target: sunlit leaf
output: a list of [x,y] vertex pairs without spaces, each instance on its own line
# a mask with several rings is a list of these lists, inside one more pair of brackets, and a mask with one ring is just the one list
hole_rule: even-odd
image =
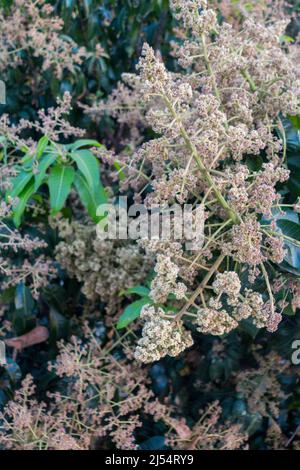
[[70,192],[71,186],[74,180],[75,174],[75,170],[70,166],[55,165],[57,166],[51,168],[48,180],[48,184],[50,193],[50,203],[53,216],[60,211],[64,205],[67,198]]

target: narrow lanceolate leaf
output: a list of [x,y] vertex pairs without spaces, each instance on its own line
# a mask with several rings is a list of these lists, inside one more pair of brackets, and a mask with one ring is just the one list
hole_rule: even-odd
[[89,186],[92,190],[96,191],[99,185],[100,179],[100,173],[99,162],[92,153],[88,150],[78,150],[71,153],[70,156],[76,163],[79,170],[84,176]]
[[285,238],[284,239],[284,243],[286,251],[284,262],[288,263],[292,268],[299,270],[300,268],[300,224],[290,220],[277,220],[276,224],[279,228]]
[[136,285],[124,291],[122,291],[120,295],[127,295],[136,294],[142,297],[148,296],[150,292],[150,290],[148,287],[141,285]]
[[117,329],[121,329],[126,327],[127,326],[133,321],[139,317],[142,309],[144,305],[153,303],[149,297],[144,297],[132,303],[126,307],[122,315],[121,315],[117,324]]
[[287,148],[287,164],[290,171],[290,177],[287,183],[287,185],[291,193],[292,198],[295,199],[300,196],[300,161],[299,157],[300,149],[300,132],[299,130],[300,126],[298,118],[292,117],[296,119],[283,119],[282,121],[285,131],[286,140]]
[[20,174],[11,180],[12,188],[8,193],[9,196],[13,198],[19,196],[19,195],[23,190],[32,177],[32,173],[23,171]]
[[69,330],[69,320],[62,315],[62,313],[61,313],[52,306],[50,306],[49,318],[50,328],[50,342],[54,344],[59,340],[68,336]]
[[66,200],[68,196],[74,179],[75,173],[74,168],[68,166],[57,165],[51,168],[48,180],[48,184],[50,193],[50,204],[53,216],[54,215],[59,212],[63,207]]
[[98,189],[95,191],[89,186],[84,176],[80,172],[76,173],[74,183],[77,190],[80,198],[83,204],[87,210],[91,218],[97,223],[98,219],[96,213],[99,206],[107,201],[107,197],[104,189],[100,182]]
[[27,202],[34,193],[34,184],[33,179],[32,179],[18,196],[18,204],[14,207],[13,214],[13,220],[16,227],[19,227],[21,223],[21,218],[25,210]]
[[35,303],[29,289],[25,286],[24,282],[17,285],[15,293],[15,310],[13,314],[12,322],[13,328],[17,335],[21,335],[25,333],[36,326],[36,316],[34,311]]
[[123,171],[120,164],[118,163],[120,162],[115,161],[114,163],[114,167],[117,169],[118,173],[118,174],[120,181],[124,181],[122,180],[126,179],[125,173]]
[[90,139],[80,139],[78,140],[69,146],[70,150],[74,151],[87,146],[92,147],[96,147],[100,148],[104,146],[98,142],[98,141]]
[[46,174],[47,170],[52,163],[56,160],[56,155],[54,154],[45,154],[41,159],[38,166],[38,171],[35,175],[35,183],[34,187],[36,192],[37,190],[41,184],[42,184]]
[[49,140],[47,136],[43,136],[39,141],[36,150],[36,156],[38,160],[43,154],[46,149],[46,148],[48,144]]
[[300,130],[300,117],[298,116],[290,116],[292,115],[288,116],[289,119],[293,125],[295,129]]
[[28,317],[33,314],[34,302],[31,292],[25,285],[24,283],[21,283],[16,286],[15,297],[15,308],[18,310],[23,310],[23,315],[27,317]]

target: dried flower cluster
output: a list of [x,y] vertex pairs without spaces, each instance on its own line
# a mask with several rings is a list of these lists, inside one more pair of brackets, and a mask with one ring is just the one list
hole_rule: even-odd
[[136,359],[146,363],[158,360],[166,355],[175,356],[193,344],[191,333],[184,328],[181,322],[178,322],[175,327],[170,321],[162,318],[163,312],[160,308],[158,312],[156,312],[154,307],[147,305],[142,309],[141,318],[147,320],[142,333],[143,337],[139,340],[135,355]]
[[66,219],[52,221],[53,226],[57,226],[59,235],[61,239],[56,248],[56,259],[72,278],[74,277],[83,284],[82,291],[87,298],[91,300],[101,299],[106,305],[107,312],[116,315],[119,311],[122,300],[120,292],[139,283],[144,281],[151,267],[151,259],[144,254],[138,246],[131,244],[125,244],[116,240],[101,240],[97,238],[95,225],[74,221],[70,222]]
[[[36,255],[37,250],[42,250],[47,247],[47,243],[43,240],[37,237],[32,237],[27,234],[23,235],[17,230],[11,227],[7,220],[15,201],[12,201],[8,204],[2,200],[0,210],[0,277],[0,282],[1,288],[5,290],[9,287],[23,282],[29,284],[34,297],[38,298],[40,288],[48,284],[50,278],[56,274],[56,270],[53,265],[53,261],[42,254]],[[18,257],[22,252],[23,262],[18,261]]]
[[193,426],[188,435],[182,435],[172,436],[168,439],[173,448],[185,450],[235,450],[240,449],[247,450],[247,435],[243,432],[242,427],[238,424],[234,424],[228,423],[220,425],[219,421],[222,412],[222,408],[217,401],[207,407],[207,409],[203,411],[198,422]]
[[[114,357],[115,346],[102,347],[96,332],[85,324],[85,341],[73,337],[70,343],[61,342],[59,346],[59,354],[55,363],[50,363],[49,368],[61,381],[57,391],[48,393],[47,403],[38,401],[35,396],[35,387],[32,376],[26,376],[21,387],[15,394],[14,400],[10,401],[0,415],[1,422],[0,441],[1,448],[19,450],[84,450],[94,448],[101,442],[101,449],[111,445],[117,449],[132,450],[138,448],[136,433],[143,426],[142,417],[149,416],[156,422],[162,421],[167,428],[167,445],[175,449],[200,449],[204,448],[227,449],[244,448],[247,437],[240,426],[229,422],[221,424],[221,409],[218,403],[213,403],[201,416],[198,423],[191,429],[182,417],[175,415],[176,408],[170,403],[161,403],[154,397],[144,373],[134,362]],[[126,350],[126,340],[121,338],[123,346]]]
[[151,284],[151,291],[150,295],[154,302],[159,303],[164,303],[167,299],[170,294],[174,294],[177,299],[181,299],[185,297],[186,286],[182,283],[178,283],[176,282],[179,272],[179,268],[176,264],[171,261],[170,257],[160,254],[157,257],[157,262],[155,268],[156,275],[154,279]]
[[[25,119],[21,119],[18,124],[14,124],[10,123],[9,116],[3,113],[0,119],[0,132],[4,139],[1,143],[1,147],[10,149],[12,146],[15,153],[21,149],[26,149],[28,155],[36,155],[38,143],[31,138],[24,137],[24,131],[32,130],[47,137],[54,142],[58,142],[62,137],[67,138],[71,136],[81,137],[85,134],[85,130],[74,127],[65,119],[65,115],[69,114],[72,108],[72,98],[69,92],[65,92],[62,98],[57,97],[57,106],[48,108],[47,111],[40,109],[38,113],[38,120],[32,121]],[[12,153],[9,160],[10,166],[17,161]]]
[[[0,190],[3,197],[0,209],[0,226],[1,230],[0,241],[0,247],[1,251],[0,260],[1,284],[4,289],[23,282],[30,285],[34,297],[38,298],[40,289],[48,284],[49,280],[55,276],[56,272],[53,261],[42,252],[36,251],[47,247],[47,243],[37,237],[32,237],[27,234],[23,236],[21,232],[14,228],[9,220],[13,216],[13,211],[20,201],[18,197],[7,196],[7,201],[4,200],[5,191],[11,189],[13,178],[17,179],[26,170],[20,163],[20,150],[26,159],[33,157],[33,174],[38,175],[38,154],[39,142],[27,136],[26,132],[31,131],[42,134],[54,143],[59,141],[62,137],[81,136],[86,132],[72,126],[64,117],[71,111],[71,96],[67,91],[62,98],[57,98],[57,107],[51,107],[46,111],[42,109],[38,112],[39,119],[35,121],[21,119],[18,124],[12,124],[7,114],[2,114],[0,118],[0,130],[1,138],[0,147],[5,157],[1,165],[0,173],[1,177]],[[37,216],[46,210],[33,200],[31,207],[33,216]],[[23,264],[17,258],[18,252],[23,254]]]
[[[287,115],[299,115],[300,84],[297,45],[284,41],[287,19],[268,18],[265,14],[248,16],[236,27],[225,22],[219,25],[216,14],[204,0],[173,0],[171,5],[181,27],[180,40],[174,44],[173,53],[181,67],[181,73],[170,72],[149,45],[145,44],[137,68],[138,74],[123,76],[128,88],[121,84],[105,110],[110,108],[119,121],[129,113],[157,133],[158,137],[138,147],[131,156],[120,156],[118,161],[125,161],[123,169],[129,168],[126,182],[136,190],[138,199],[149,205],[163,206],[174,202],[200,204],[205,207],[205,240],[201,250],[190,252],[177,242],[169,244],[167,254],[162,251],[160,243],[149,241],[147,250],[157,255],[156,276],[152,283],[151,297],[158,304],[166,302],[170,293],[180,300],[168,316],[176,331],[178,321],[188,319],[195,321],[200,331],[216,335],[223,335],[236,328],[241,320],[251,318],[256,327],[276,331],[286,305],[276,303],[275,295],[281,274],[271,271],[272,262],[279,264],[284,260],[286,237],[276,226],[276,214],[281,213],[281,196],[276,187],[289,179],[286,161],[285,135],[281,117]],[[265,286],[264,293],[255,292],[254,281],[261,278]],[[287,296],[291,293],[286,278],[281,284]],[[158,310],[156,322],[160,322],[162,316]],[[258,154],[262,160],[258,167],[256,163]],[[154,347],[148,340],[149,353]],[[97,114],[97,106],[90,111]]]
[[[41,449],[58,450],[83,450],[91,448],[96,439],[110,439],[118,449],[135,449],[134,430],[141,426],[139,412],[152,395],[147,389],[141,374],[133,365],[117,360],[102,349],[96,336],[88,329],[90,342],[85,344],[75,336],[69,344],[60,343],[60,353],[55,364],[49,364],[49,369],[54,370],[57,377],[67,380],[69,385],[63,393],[58,391],[48,394],[48,405],[37,401],[34,396],[35,387],[31,376],[27,376],[24,380],[21,389],[16,392],[14,401],[10,401],[1,417],[3,424],[0,436],[0,444],[5,448],[29,450]],[[117,402],[115,397],[118,393],[121,398]]]
[[258,412],[261,416],[268,417],[275,421],[279,416],[281,403],[287,396],[283,390],[280,381],[280,375],[287,372],[289,367],[289,361],[282,358],[276,353],[272,352],[266,356],[262,356],[258,350],[253,354],[260,368],[257,369],[249,369],[238,373],[236,377],[236,388],[238,392],[242,394],[247,401],[248,409],[253,413]]
[[1,25],[0,36],[0,71],[3,72],[9,67],[20,65],[24,60],[24,53],[28,53],[30,56],[42,59],[42,70],[53,68],[57,77],[61,79],[65,69],[73,73],[76,65],[81,63],[86,53],[85,48],[79,48],[71,38],[67,38],[62,34],[63,22],[60,18],[54,15],[54,7],[44,0],[35,1],[31,0],[15,0],[12,9],[8,15],[4,9],[0,9],[0,21]]
[[229,0],[223,0],[220,2],[217,0],[212,0],[210,3],[217,9],[218,9],[226,20],[235,24],[236,27],[239,27],[243,20],[249,17],[261,22],[266,20],[270,21],[274,19],[286,19],[289,11],[288,8],[292,4],[288,1],[284,0],[242,0],[235,1]]

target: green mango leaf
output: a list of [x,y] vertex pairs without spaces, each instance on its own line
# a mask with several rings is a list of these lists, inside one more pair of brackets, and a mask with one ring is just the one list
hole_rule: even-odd
[[294,268],[288,263],[285,261],[283,261],[279,266],[281,270],[286,271],[290,273],[296,275],[294,276],[300,277],[300,269]]
[[25,286],[24,283],[21,283],[16,286],[15,295],[15,308],[18,310],[23,309],[24,313],[26,316],[30,315],[34,307],[34,301],[31,293],[28,287]]
[[43,154],[47,148],[47,147],[49,143],[49,138],[46,136],[44,136],[39,139],[34,155],[31,151],[28,154],[28,150],[29,149],[25,148],[23,150],[25,154],[21,161],[23,165],[24,165],[30,162],[36,158],[38,161]]
[[23,283],[17,285],[15,293],[15,309],[12,320],[13,328],[17,335],[21,335],[33,329],[36,325],[36,316],[34,312],[35,304],[34,300],[30,291],[28,287]]
[[12,384],[17,384],[22,378],[22,374],[21,370],[19,366],[16,362],[9,358],[7,359],[7,363],[5,366],[5,370],[8,375],[9,379]]
[[168,449],[165,443],[166,438],[162,435],[156,435],[144,441],[140,444],[139,445],[139,450],[147,450],[151,451],[162,450]]
[[292,115],[288,116],[288,117],[292,124],[295,129],[300,130],[300,116],[290,116]]
[[43,182],[44,179],[48,168],[49,168],[56,159],[58,157],[54,154],[45,154],[47,155],[43,155],[39,163],[38,168],[38,173],[34,175],[35,181],[34,188],[36,192],[37,190]]
[[117,324],[117,329],[122,329],[129,325],[130,323],[139,317],[142,309],[144,305],[153,303],[149,297],[144,297],[132,303],[126,307],[122,315],[121,315]]
[[104,146],[98,142],[98,141],[90,139],[80,139],[75,142],[68,147],[71,151],[73,151],[77,150],[83,147],[96,147],[100,148]]
[[49,140],[47,136],[44,136],[39,140],[36,151],[36,156],[38,160],[43,154],[46,149],[49,142]]
[[65,306],[65,299],[67,295],[67,293],[63,286],[55,284],[50,284],[46,286],[42,289],[41,296],[41,300],[46,303],[49,307],[53,307],[57,309],[58,310],[62,309],[62,313]]
[[138,286],[134,286],[126,290],[121,292],[120,295],[127,295],[136,294],[140,296],[141,297],[145,297],[149,295],[150,290],[148,287],[141,285],[136,285]]
[[90,189],[96,192],[99,187],[100,181],[100,168],[99,163],[95,156],[88,150],[79,150],[70,153],[70,157],[76,162],[78,169],[84,176]]
[[21,218],[25,210],[27,202],[34,193],[34,181],[32,178],[27,185],[23,190],[18,196],[19,201],[13,210],[13,220],[16,227],[19,227],[21,223]]
[[107,201],[107,196],[101,182],[99,184],[98,190],[94,191],[88,184],[84,176],[80,172],[76,173],[74,183],[77,190],[80,198],[83,204],[87,210],[90,216],[95,222],[99,222],[99,217],[97,217],[97,209],[99,206]]
[[295,42],[295,39],[292,37],[285,34],[280,36],[280,41],[286,43],[291,43]]
[[245,432],[250,436],[251,436],[257,432],[260,428],[262,424],[263,419],[260,413],[258,412],[254,412],[256,413],[247,414],[244,425],[245,429]]
[[283,208],[285,209],[283,214],[279,209],[274,208],[272,211],[272,215],[275,220],[287,220],[295,222],[295,223],[299,223],[299,216],[297,212],[296,213],[293,209],[287,208]]
[[259,155],[252,155],[246,157],[246,163],[250,171],[260,171],[262,167],[263,163],[263,160],[261,156]]
[[300,136],[299,117],[291,116],[289,120],[287,119],[282,120],[285,132],[287,149],[287,164],[290,171],[290,177],[287,183],[287,185],[294,199],[300,196]]
[[290,191],[294,199],[300,197],[300,177],[298,176],[300,172],[300,168],[289,163],[289,170],[291,171],[290,176],[290,177],[287,184]]
[[9,303],[13,301],[15,296],[15,286],[11,286],[3,290],[2,291],[0,295],[0,301],[4,302],[5,303]]
[[23,150],[25,154],[23,158],[21,160],[22,165],[24,165],[25,166],[28,162],[32,163],[33,158],[34,160],[34,154],[33,156],[31,152],[28,153],[28,149],[23,149]]
[[[287,263],[293,268],[300,269],[300,243],[296,244],[291,240],[287,240],[285,237],[284,242],[286,250],[287,248],[287,253],[284,260]],[[276,224],[284,236],[289,237],[289,238],[294,240],[300,242],[300,224],[290,220],[286,220],[280,219],[282,220],[277,220]]]
[[75,1],[76,0],[65,0],[64,2],[66,10],[67,9],[72,9],[74,7]]
[[8,191],[8,195],[12,198],[14,198],[18,196],[23,190],[27,184],[31,179],[33,175],[32,172],[30,172],[22,171],[19,175],[11,179],[12,189]]
[[69,334],[69,329],[70,325],[69,320],[60,313],[57,309],[52,306],[50,308],[49,316],[50,336],[50,340],[52,344],[55,344],[58,340],[67,338]]
[[50,193],[50,203],[52,211],[51,210],[52,216],[56,214],[62,209],[67,198],[70,192],[71,186],[74,180],[75,174],[75,170],[70,166],[57,165],[51,168],[48,180],[48,184]]
[[293,309],[291,304],[290,304],[283,310],[283,314],[289,316],[295,316],[296,314],[295,310]]
[[224,374],[224,364],[222,359],[218,358],[215,358],[211,363],[209,367],[209,374],[210,380],[215,381],[219,379],[221,379]]
[[240,331],[244,332],[253,339],[256,337],[259,331],[257,327],[252,323],[251,319],[246,319],[248,320],[243,320],[239,323],[239,327],[238,327]]
[[119,162],[115,161],[114,163],[114,167],[117,169],[118,173],[118,174],[120,181],[124,181],[122,180],[126,179],[126,175],[125,174],[121,168],[121,164],[120,166]]

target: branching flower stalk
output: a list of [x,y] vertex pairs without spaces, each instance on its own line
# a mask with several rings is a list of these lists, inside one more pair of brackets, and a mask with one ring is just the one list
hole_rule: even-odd
[[180,319],[188,310],[188,309],[194,302],[203,291],[207,285],[213,275],[215,274],[222,263],[225,257],[225,255],[220,255],[219,257],[212,266],[209,271],[206,275],[201,283],[191,296],[188,301],[176,316],[177,319]]
[[[218,24],[216,12],[210,8],[205,0],[171,0],[171,6],[180,28],[178,41],[173,46],[173,54],[177,58],[180,72],[168,71],[161,60],[146,43],[135,74],[126,74],[106,106],[99,105],[98,113],[108,112],[111,104],[113,116],[121,123],[126,118],[133,129],[151,127],[158,137],[140,145],[137,136],[132,144],[133,152],[117,155],[118,162],[124,161],[130,171],[125,170],[122,188],[132,187],[139,202],[143,202],[150,208],[178,204],[192,203],[194,208],[200,203],[204,209],[204,244],[194,251],[188,249],[184,240],[143,240],[142,244],[149,254],[156,256],[155,277],[151,284],[150,296],[152,303],[144,307],[140,317],[146,321],[135,356],[146,363],[168,354],[176,355],[192,342],[185,320],[189,319],[201,333],[222,336],[237,328],[241,321],[251,322],[256,327],[276,331],[286,308],[292,300],[295,291],[288,282],[282,282],[288,277],[273,267],[285,260],[287,243],[298,244],[289,233],[285,234],[277,225],[278,214],[282,213],[286,202],[278,190],[278,184],[284,184],[289,177],[286,161],[286,138],[281,116],[299,116],[300,89],[298,52],[296,46],[283,41],[287,21],[248,15],[242,24],[233,26],[226,23]],[[263,293],[255,291],[254,284],[257,278],[263,281],[266,287]],[[124,112],[124,102],[131,107],[130,115]],[[98,105],[93,105],[90,113],[94,116]],[[136,103],[136,112],[131,111]],[[116,106],[120,102],[119,113]]]
[[166,103],[171,115],[172,115],[178,126],[187,148],[191,153],[196,162],[202,176],[209,186],[214,192],[217,199],[221,205],[228,213],[233,223],[238,223],[239,219],[238,215],[235,212],[229,205],[217,187],[209,171],[204,164],[201,158],[192,142],[189,137],[180,119],[168,97],[163,95],[162,97]]

